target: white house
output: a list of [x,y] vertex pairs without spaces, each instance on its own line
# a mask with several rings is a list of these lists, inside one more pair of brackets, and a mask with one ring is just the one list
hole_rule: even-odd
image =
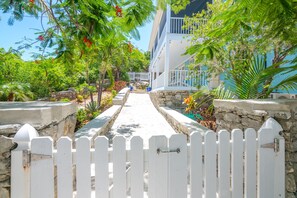
[[211,1],[209,0],[192,0],[190,4],[176,15],[168,5],[166,11],[158,10],[155,16],[149,44],[149,50],[151,53],[151,62],[149,70],[150,72],[150,83],[153,90],[195,90],[197,85],[209,86],[210,88],[215,87],[219,84],[218,78],[207,82],[207,78],[206,74],[202,69],[194,73],[188,70],[188,65],[193,63],[193,57],[187,55],[183,55],[190,43],[191,28],[184,28],[184,16],[192,16],[192,14],[202,10],[202,9],[206,9],[206,3]]

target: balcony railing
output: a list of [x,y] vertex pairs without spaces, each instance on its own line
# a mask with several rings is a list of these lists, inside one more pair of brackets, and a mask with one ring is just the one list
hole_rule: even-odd
[[[170,21],[170,28],[171,29],[167,30],[166,25],[161,29],[159,29],[158,33],[157,33],[151,53],[151,60],[153,61],[156,56],[156,55],[160,48],[163,43],[166,33],[166,32],[170,32],[172,34],[192,34],[194,30],[200,26],[201,24],[205,24],[206,22],[206,20],[202,19],[197,21],[196,19],[195,22],[196,23],[186,23],[186,20],[194,20],[190,18],[175,17],[171,17],[169,21],[168,19],[166,22],[167,24]],[[195,26],[194,28],[192,27]]]
[[[170,25],[170,33],[179,34],[192,34],[193,32],[193,30],[197,29],[199,26],[206,23],[206,20],[204,19],[198,20],[193,21],[193,23],[189,20],[194,20],[190,18],[172,17],[171,16]],[[187,23],[188,22],[190,23]]]
[[168,86],[175,87],[195,87],[199,85],[200,86],[206,86],[207,84],[207,77],[206,72],[203,71],[195,72],[187,70],[171,70],[169,74],[169,81]]
[[[205,71],[193,72],[194,71],[184,70],[172,70],[169,72],[168,85],[170,87],[183,87],[181,88],[188,87],[206,86],[208,85],[207,80],[207,75]],[[153,89],[159,88],[161,87],[165,87],[164,82],[165,72],[164,72],[159,76],[158,75],[157,79],[153,80],[152,85]]]

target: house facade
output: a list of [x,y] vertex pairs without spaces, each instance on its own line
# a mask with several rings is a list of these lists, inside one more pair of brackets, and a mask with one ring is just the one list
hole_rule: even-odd
[[[189,65],[194,64],[194,57],[189,55],[184,55],[186,48],[190,45],[191,39],[191,28],[185,27],[185,16],[191,16],[207,7],[207,2],[211,2],[211,0],[191,0],[191,3],[186,8],[186,9],[176,14],[171,10],[170,6],[167,6],[166,10],[158,10],[155,16],[149,44],[149,49],[151,56],[151,62],[149,70],[150,74],[150,84],[153,90],[196,90],[197,85],[206,86],[210,89],[217,87],[221,81],[224,81],[224,74],[216,77],[207,76],[206,67],[201,67],[194,72],[189,70]],[[289,99],[293,99],[297,98],[297,90],[290,90],[288,94],[286,90],[275,90],[275,93],[271,94],[271,98],[278,99],[286,98]],[[269,66],[272,64],[273,54],[268,52],[266,65]],[[272,82],[275,83],[287,77],[284,75],[280,75]],[[288,56],[288,60],[292,60],[295,56],[293,57]],[[197,25],[206,22],[202,20]],[[283,65],[287,66],[288,64]]]
[[165,11],[158,10],[155,16],[149,46],[149,50],[151,54],[150,75],[150,83],[153,90],[195,90],[197,85],[208,86],[211,88],[216,87],[219,83],[219,79],[212,79],[208,82],[205,69],[201,68],[197,72],[189,71],[188,66],[195,61],[192,56],[184,55],[186,48],[190,45],[191,35],[191,28],[185,28],[185,16],[190,16],[206,8],[206,4],[212,0],[192,0],[190,4],[182,11],[177,14],[173,12],[169,5]]

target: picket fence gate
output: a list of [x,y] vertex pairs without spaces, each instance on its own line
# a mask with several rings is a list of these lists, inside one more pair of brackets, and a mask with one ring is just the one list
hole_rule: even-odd
[[11,198],[18,198],[69,198],[73,197],[82,198],[94,197],[99,198],[124,198],[128,197],[137,198],[147,197],[152,198],[218,198],[268,198],[285,197],[284,139],[278,134],[282,129],[276,121],[270,118],[257,133],[254,129],[248,129],[243,132],[237,128],[230,133],[223,129],[217,134],[211,131],[206,132],[204,136],[200,132],[192,133],[189,137],[189,144],[186,136],[181,134],[173,135],[169,138],[162,136],[152,136],[149,141],[149,148],[143,148],[143,140],[139,137],[133,137],[129,143],[131,148],[126,148],[126,138],[117,135],[113,140],[113,145],[110,149],[107,137],[97,137],[93,144],[86,136],[75,140],[76,149],[72,148],[73,142],[67,137],[60,138],[56,143],[56,149],[53,148],[53,140],[49,137],[39,137],[34,128],[29,125],[24,125],[16,135],[14,141],[18,143],[18,147],[12,151],[12,185]]

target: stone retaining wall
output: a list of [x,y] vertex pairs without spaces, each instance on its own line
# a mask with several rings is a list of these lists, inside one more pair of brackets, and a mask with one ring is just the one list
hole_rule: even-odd
[[283,129],[283,135],[285,139],[285,150],[286,154],[285,158],[286,162],[286,191],[287,189],[286,198],[296,198],[297,190],[296,186],[297,176],[297,100],[293,99],[291,100],[285,99],[283,100],[214,100],[216,122],[218,127],[217,130],[224,129],[231,130],[235,128],[243,129],[250,128],[255,128],[257,131],[267,119],[271,117],[278,121],[281,125]]
[[78,138],[84,136],[91,138],[93,140],[99,135],[104,135],[109,131],[120,112],[123,106],[126,102],[128,98],[130,92],[130,88],[124,88],[114,97],[112,102],[113,106],[108,109],[84,126],[75,133],[75,138]]
[[76,105],[69,103],[55,103],[41,102],[9,103],[5,103],[1,102],[0,105],[0,198],[6,198],[10,197],[10,178],[11,156],[11,150],[15,148],[16,145],[12,142],[12,140],[17,131],[26,123],[34,126],[41,136],[51,136],[55,140],[62,136],[66,135],[73,139],[76,120]]
[[159,107],[158,110],[165,118],[175,131],[179,133],[182,133],[188,136],[193,132],[199,132],[202,134],[204,134],[208,129],[195,121],[172,109],[171,109],[168,107]]
[[188,91],[181,91],[163,90],[157,90],[159,91],[154,91],[150,92],[150,97],[152,101],[155,106],[166,106],[174,109],[175,108],[185,108],[186,104],[185,106],[183,103],[184,98],[187,98],[190,94],[190,92]]
[[182,109],[186,109],[185,108],[186,105],[183,104],[184,98],[186,98],[190,95],[190,91],[181,91],[163,90],[159,90],[157,91],[153,91],[148,94],[150,94],[150,98],[155,107],[164,117],[176,132],[181,133],[188,135],[195,131],[198,131],[202,133],[205,133],[208,129],[204,127],[195,121],[183,115],[182,113],[178,112]]

